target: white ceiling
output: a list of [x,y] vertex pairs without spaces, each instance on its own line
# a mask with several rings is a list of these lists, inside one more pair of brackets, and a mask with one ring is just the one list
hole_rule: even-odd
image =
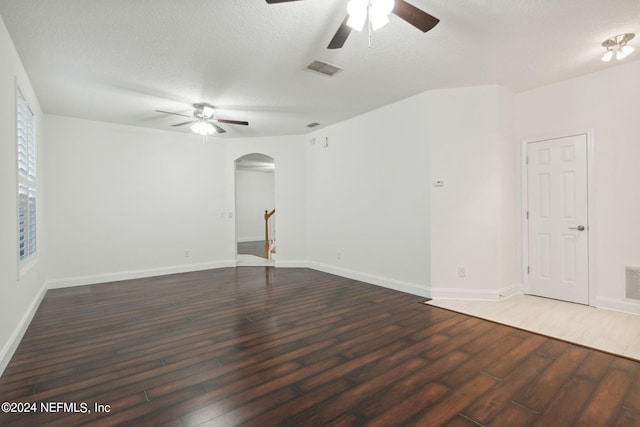
[[[614,66],[598,60],[605,50],[599,44],[608,37],[625,32],[640,32],[640,0],[407,0],[442,21],[432,30],[424,34],[394,15],[388,25],[373,33],[371,49],[365,33],[352,32],[343,49],[329,50],[325,48],[346,14],[346,0],[309,0],[270,5],[260,0],[0,0],[0,14],[7,26],[45,112],[139,126],[188,132],[188,126],[173,129],[169,126],[185,120],[153,112],[158,109],[190,114],[193,102],[208,102],[217,107],[218,118],[249,121],[250,126],[224,125],[227,137],[303,134],[311,130],[305,126],[313,121],[325,126],[430,89],[498,84],[517,92]],[[345,68],[331,79],[304,69],[315,58]],[[630,43],[639,49],[627,61],[640,57],[639,36]]]

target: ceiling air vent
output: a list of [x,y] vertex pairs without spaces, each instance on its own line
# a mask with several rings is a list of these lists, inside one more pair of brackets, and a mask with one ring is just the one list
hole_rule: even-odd
[[306,125],[306,127],[311,128],[321,125],[319,124],[321,123],[315,122],[311,123],[310,123]]
[[314,71],[329,77],[333,76],[337,73],[343,70],[343,69],[337,66],[333,65],[317,60],[315,60],[305,68],[309,70]]
[[625,269],[625,294],[626,298],[636,300],[640,300],[640,268],[628,267],[628,265]]

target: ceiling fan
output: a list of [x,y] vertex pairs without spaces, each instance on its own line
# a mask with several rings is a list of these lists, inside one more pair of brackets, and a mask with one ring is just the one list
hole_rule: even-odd
[[172,125],[172,127],[178,127],[191,124],[192,131],[201,135],[211,135],[214,133],[225,133],[226,131],[216,123],[234,124],[237,125],[243,125],[247,126],[249,124],[247,121],[243,121],[220,119],[214,117],[215,107],[207,103],[195,103],[193,106],[194,110],[191,116],[184,114],[160,110],[155,110],[156,112],[180,116],[190,118],[190,120]]
[[[388,15],[392,13],[410,24],[425,33],[433,28],[439,23],[439,19],[403,0],[349,0],[347,7],[347,15],[341,24],[327,47],[329,49],[337,49],[342,48],[353,28],[354,29],[361,31],[366,21],[370,35],[373,30],[380,28],[388,22]],[[291,2],[301,0],[265,0],[269,4],[273,4]]]

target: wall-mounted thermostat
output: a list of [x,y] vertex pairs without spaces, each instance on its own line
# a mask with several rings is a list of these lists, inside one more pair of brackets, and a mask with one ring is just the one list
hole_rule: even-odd
[[436,180],[433,182],[433,186],[436,187],[443,187],[444,185],[444,180]]

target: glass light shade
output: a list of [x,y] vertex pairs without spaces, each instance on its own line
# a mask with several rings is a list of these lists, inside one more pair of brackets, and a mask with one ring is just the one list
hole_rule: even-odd
[[350,27],[358,31],[362,31],[367,17],[368,0],[350,0],[347,6],[347,10],[349,17],[347,24]]
[[620,52],[621,51],[627,56],[634,52],[635,49],[631,46],[625,44],[620,48]]
[[395,5],[395,1],[393,0],[372,0],[372,6],[376,11],[376,13],[379,13],[384,15],[387,16],[392,12]]
[[388,14],[384,14],[379,12],[379,11],[372,7],[370,10],[369,19],[370,17],[371,26],[374,31],[377,30],[385,25],[389,22]]
[[193,132],[203,136],[211,135],[215,133],[215,129],[211,123],[203,121],[198,121],[192,125],[191,128]]
[[613,51],[611,50],[607,50],[603,56],[602,56],[601,60],[604,62],[608,62],[612,59],[613,55]]
[[623,50],[619,49],[618,49],[616,53],[616,60],[620,60],[624,59],[627,55],[625,54]]

